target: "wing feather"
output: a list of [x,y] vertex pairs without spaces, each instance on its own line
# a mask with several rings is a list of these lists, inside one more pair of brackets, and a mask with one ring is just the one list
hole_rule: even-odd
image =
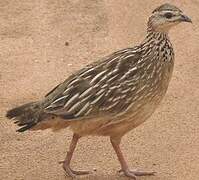
[[139,77],[139,70],[137,66],[136,67],[137,63],[141,57],[139,51],[137,51],[133,48],[130,48],[117,52],[105,58],[99,62],[96,62],[86,67],[70,77],[47,94],[48,100],[46,104],[45,112],[52,113],[57,115],[61,115],[67,119],[78,119],[83,117],[96,116],[100,113],[104,114],[109,113],[120,113],[123,108],[130,104],[127,94],[132,94],[132,89],[135,89],[138,84],[138,79],[134,80],[134,82],[132,76]]

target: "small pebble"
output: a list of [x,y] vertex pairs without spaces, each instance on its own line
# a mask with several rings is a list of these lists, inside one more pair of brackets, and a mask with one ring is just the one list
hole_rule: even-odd
[[93,168],[93,171],[97,171],[97,169],[95,168]]

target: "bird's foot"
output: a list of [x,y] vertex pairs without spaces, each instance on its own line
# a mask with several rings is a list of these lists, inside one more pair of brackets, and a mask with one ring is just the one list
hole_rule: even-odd
[[135,180],[138,179],[135,177],[140,176],[151,176],[155,175],[156,172],[147,172],[143,171],[131,170],[128,169],[124,170],[120,170],[119,173],[122,173],[126,176],[131,178]]
[[64,167],[64,169],[68,176],[72,177],[73,178],[77,176],[78,175],[86,175],[90,173],[89,171],[79,171],[73,170],[69,167]]
[[66,161],[61,161],[58,163],[63,163],[63,168],[67,174],[69,176],[73,178],[77,177],[75,176],[78,175],[86,175],[90,173],[89,171],[78,171],[71,169],[69,165],[64,162]]

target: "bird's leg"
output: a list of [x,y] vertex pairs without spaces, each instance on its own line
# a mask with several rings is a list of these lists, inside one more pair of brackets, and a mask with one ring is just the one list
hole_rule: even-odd
[[111,143],[117,155],[119,161],[121,165],[121,169],[120,172],[123,172],[125,176],[129,177],[136,180],[136,176],[146,176],[153,175],[156,173],[154,172],[144,172],[135,170],[131,170],[129,169],[127,164],[125,160],[122,152],[120,148],[120,144],[121,138],[110,138]]
[[70,168],[70,164],[74,150],[75,150],[77,144],[80,137],[79,135],[75,134],[74,134],[70,145],[69,150],[67,153],[66,157],[64,161],[62,161],[63,165],[63,168],[68,175],[72,177],[75,177],[77,175],[82,175],[89,174],[89,171],[77,171],[73,170]]

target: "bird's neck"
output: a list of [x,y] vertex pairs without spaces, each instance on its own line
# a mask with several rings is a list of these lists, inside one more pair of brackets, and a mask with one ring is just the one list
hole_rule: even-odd
[[146,44],[154,45],[154,43],[157,44],[159,44],[159,42],[164,41],[169,41],[168,33],[166,32],[158,31],[154,31],[153,28],[152,29],[150,25],[147,30],[147,34],[143,42],[142,43],[143,45]]
[[174,53],[172,45],[168,36],[168,33],[153,31],[153,29],[148,29],[146,38],[144,40],[141,44],[140,48],[141,50],[142,51],[146,53],[146,52],[153,55],[151,56],[156,56],[158,53],[160,58],[162,56],[161,60],[162,60],[165,62],[170,62],[174,60]]

